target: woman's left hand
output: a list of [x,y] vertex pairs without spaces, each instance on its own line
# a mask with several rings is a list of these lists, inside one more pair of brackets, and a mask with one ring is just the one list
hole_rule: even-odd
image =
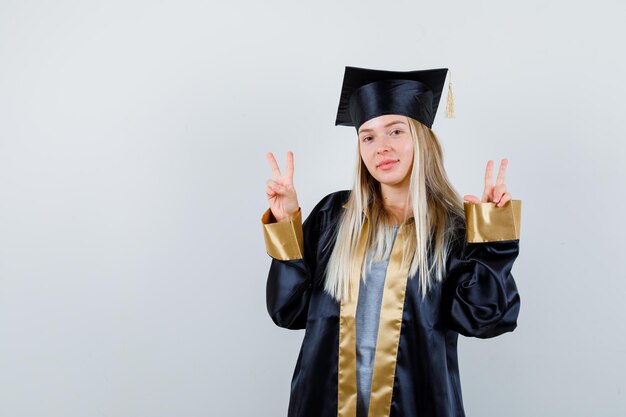
[[485,186],[482,198],[482,200],[473,195],[464,195],[464,201],[475,203],[482,203],[491,202],[495,203],[499,208],[511,200],[511,194],[506,190],[506,186],[504,182],[505,178],[505,172],[509,161],[505,158],[501,162],[495,186],[493,184],[493,160],[488,161],[485,174]]

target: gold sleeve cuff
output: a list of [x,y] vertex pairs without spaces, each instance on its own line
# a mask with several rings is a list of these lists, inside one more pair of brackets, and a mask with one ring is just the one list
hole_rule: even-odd
[[265,244],[268,255],[277,260],[290,260],[303,258],[303,234],[302,229],[301,208],[291,219],[277,222],[269,208],[265,211],[261,219],[263,224]]
[[488,242],[520,239],[521,200],[511,200],[502,207],[497,207],[495,203],[478,203],[464,202],[464,208],[467,227],[467,233],[466,238],[468,243]]

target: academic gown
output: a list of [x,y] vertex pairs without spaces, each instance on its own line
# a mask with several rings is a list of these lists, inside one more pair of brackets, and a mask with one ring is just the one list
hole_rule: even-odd
[[[465,203],[465,218],[459,220],[444,280],[431,288],[424,299],[420,294],[417,277],[408,279],[408,266],[401,266],[401,251],[411,227],[401,227],[395,240],[385,278],[370,398],[369,417],[464,417],[457,354],[458,334],[481,338],[490,338],[515,329],[521,301],[511,271],[519,249],[520,200],[512,200],[501,208],[492,203]],[[276,325],[290,329],[306,329],[292,379],[288,417],[355,417],[357,388],[356,371],[356,335],[355,318],[359,279],[352,279],[350,298],[339,303],[323,291],[324,272],[335,242],[338,218],[347,203],[350,190],[330,193],[317,204],[302,224],[300,210],[293,219],[277,222],[269,209],[262,216],[266,250],[272,258],[266,286],[267,311]],[[365,214],[357,255],[363,260],[369,225]]]

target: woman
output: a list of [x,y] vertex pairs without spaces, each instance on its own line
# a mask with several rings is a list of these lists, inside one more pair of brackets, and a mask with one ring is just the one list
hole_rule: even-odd
[[440,146],[431,129],[447,70],[392,72],[347,67],[336,124],[356,126],[358,141],[358,159],[353,189],[331,193],[318,203],[303,224],[293,181],[294,167],[293,153],[288,152],[286,173],[282,175],[272,153],[267,155],[275,177],[268,181],[266,193],[270,207],[262,216],[267,252],[272,258],[267,284],[267,309],[274,323],[289,329],[306,329],[292,382],[288,416],[297,417],[464,416],[457,359],[457,334],[487,339],[515,329],[521,301],[510,271],[519,249],[520,200],[512,200],[504,183],[507,160],[503,158],[494,187],[492,160],[487,165],[483,198],[467,195],[464,203],[446,178]]

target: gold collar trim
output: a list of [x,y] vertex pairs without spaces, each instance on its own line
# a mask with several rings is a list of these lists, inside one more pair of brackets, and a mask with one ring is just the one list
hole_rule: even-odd
[[[409,265],[402,265],[402,258],[409,231],[402,226],[398,231],[392,250],[386,273],[382,300],[370,398],[369,416],[385,417],[389,416],[390,411],[399,341],[400,336]],[[340,311],[339,351],[338,364],[338,417],[356,417],[357,391],[356,362],[356,313],[361,275],[361,267],[366,254],[366,245],[369,235],[369,223],[366,216],[357,247],[357,253],[359,270],[353,270],[350,279],[349,299],[341,302]]]

